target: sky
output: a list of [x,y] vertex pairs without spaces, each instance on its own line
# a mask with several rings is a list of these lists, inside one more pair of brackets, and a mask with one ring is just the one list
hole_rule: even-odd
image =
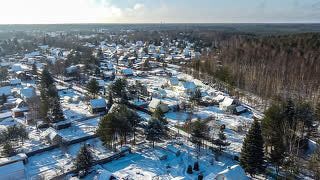
[[169,23],[320,23],[320,0],[0,0],[0,24],[49,24],[72,23]]

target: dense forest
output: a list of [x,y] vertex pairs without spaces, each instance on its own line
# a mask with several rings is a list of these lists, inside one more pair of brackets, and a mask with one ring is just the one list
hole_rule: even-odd
[[290,98],[309,101],[315,105],[320,97],[320,92],[319,88],[320,80],[320,34],[316,33],[308,33],[304,34],[298,34],[271,36],[241,35],[234,36],[222,42],[219,42],[219,49],[205,55],[201,62],[193,63],[193,67],[205,73],[216,76],[219,79],[226,82],[231,85],[254,93],[265,98],[276,98],[285,99]]

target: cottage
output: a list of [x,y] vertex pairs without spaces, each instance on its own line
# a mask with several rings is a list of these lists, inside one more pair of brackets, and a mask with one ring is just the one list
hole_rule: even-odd
[[26,101],[36,96],[36,92],[34,87],[30,86],[31,87],[28,87],[21,89],[19,93],[21,97],[22,98]]
[[172,77],[170,78],[168,83],[170,84],[168,85],[174,86],[178,86],[179,84],[179,79],[176,77]]
[[122,69],[121,72],[122,75],[127,76],[133,76],[133,70],[130,68],[125,68],[127,69]]
[[106,100],[101,98],[102,99],[94,99],[90,100],[90,109],[91,113],[95,114],[96,113],[106,112],[107,104]]
[[7,164],[0,166],[0,175],[1,179],[16,180],[23,180],[27,179],[27,178],[23,161],[18,161],[16,162],[15,162]]
[[151,112],[153,112],[159,107],[162,111],[163,112],[168,112],[169,110],[169,109],[168,105],[164,103],[159,99],[153,98],[149,104],[149,106],[148,107]]
[[191,93],[195,92],[195,91],[197,87],[194,82],[184,81],[186,82],[182,82],[181,85],[181,90],[185,92],[186,93]]
[[21,80],[19,79],[11,79],[9,83],[10,83],[10,86],[16,86],[21,85]]
[[230,167],[229,167],[225,170],[221,172],[214,176],[214,178],[208,176],[204,178],[206,179],[204,180],[210,180],[214,179],[219,180],[235,180],[233,179],[242,180],[248,180],[249,178],[247,177],[245,172],[240,165],[235,165]]
[[4,95],[7,96],[11,95],[11,87],[9,86],[3,86],[5,87],[0,87],[0,95]]
[[65,140],[54,128],[50,127],[49,128],[42,132],[41,134],[42,138],[43,138],[48,142],[53,145],[61,144],[61,143],[65,142]]
[[245,106],[240,105],[238,107],[237,105],[234,109],[234,112],[233,113],[237,115],[239,115],[248,111],[247,108],[243,107]]

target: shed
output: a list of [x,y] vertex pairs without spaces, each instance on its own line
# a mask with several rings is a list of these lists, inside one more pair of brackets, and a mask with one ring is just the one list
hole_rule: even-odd
[[222,109],[226,109],[232,105],[234,104],[234,99],[233,99],[229,97],[225,97],[224,99],[220,104],[220,108]]
[[54,128],[50,127],[49,128],[42,132],[41,135],[41,136],[51,144],[54,145],[63,143],[65,141],[64,139]]
[[172,77],[170,78],[168,83],[172,86],[178,86],[179,85],[179,81],[177,77]]
[[11,87],[9,86],[3,86],[5,87],[0,87],[0,95],[4,95],[7,96],[11,95]]
[[10,85],[13,86],[21,85],[21,80],[19,79],[11,79],[10,81]]
[[106,112],[107,104],[105,99],[101,98],[102,99],[94,99],[90,100],[90,109],[91,113],[95,113]]

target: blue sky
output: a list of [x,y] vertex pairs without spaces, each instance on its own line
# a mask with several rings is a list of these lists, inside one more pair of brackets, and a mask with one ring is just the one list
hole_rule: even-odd
[[278,23],[285,22],[289,23],[302,22],[311,23],[316,22],[320,22],[320,0],[0,0],[0,24],[53,23],[157,23],[161,22],[172,23],[266,23]]

